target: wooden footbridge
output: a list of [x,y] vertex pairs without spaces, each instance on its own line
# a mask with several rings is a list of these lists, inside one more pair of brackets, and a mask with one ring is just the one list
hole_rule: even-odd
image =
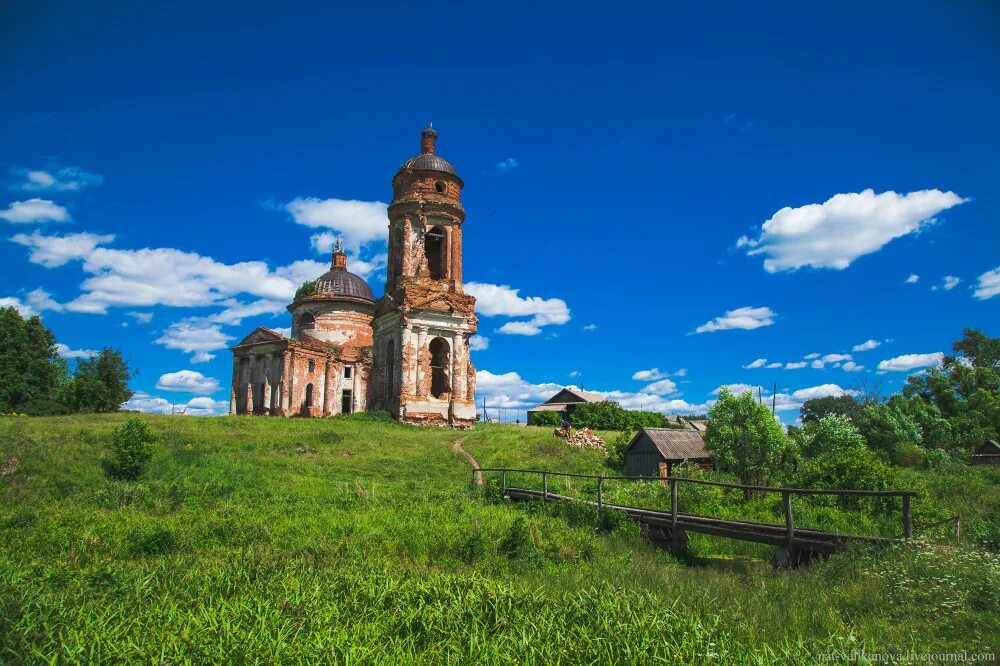
[[[608,510],[621,511],[641,524],[644,534],[655,544],[679,554],[686,550],[688,532],[692,532],[772,545],[778,548],[773,563],[779,566],[793,566],[807,562],[811,557],[828,555],[842,550],[849,542],[888,543],[913,539],[911,499],[919,495],[913,491],[878,491],[807,489],[753,486],[678,477],[638,477],[585,475],[538,470],[503,468],[482,468],[479,472],[501,473],[501,486],[505,497],[515,501],[541,500],[548,502],[569,502],[590,505],[601,511]],[[811,495],[901,498],[902,535],[898,537],[880,537],[838,533],[795,527],[792,507],[792,497]],[[784,525],[733,520],[680,512],[677,487],[682,484],[696,484],[741,490],[745,496],[755,493],[781,493],[784,515]],[[653,481],[670,485],[670,511],[608,503],[604,501],[604,482],[616,480],[646,482]],[[566,477],[596,481],[596,498],[592,500],[549,492],[549,477]],[[507,485],[508,474],[540,475],[541,489],[534,489]]]

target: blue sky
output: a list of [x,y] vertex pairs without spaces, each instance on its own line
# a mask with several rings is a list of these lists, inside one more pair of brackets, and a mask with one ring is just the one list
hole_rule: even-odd
[[108,345],[120,348],[140,371],[133,406],[154,411],[187,404],[191,413],[215,413],[228,407],[231,345],[257,326],[288,327],[287,303],[296,285],[323,272],[333,237],[344,237],[354,269],[383,293],[386,203],[398,164],[417,152],[420,129],[433,120],[440,153],[455,164],[466,184],[465,275],[480,303],[479,396],[515,415],[566,383],[602,391],[630,406],[685,412],[702,410],[723,384],[778,386],[780,417],[791,424],[802,400],[875,383],[890,392],[948,348],[964,327],[1000,329],[999,118],[1000,46],[997,10],[988,3],[843,3],[837,6],[715,4],[704,6],[458,3],[410,6],[318,3],[289,8],[267,3],[101,3],[13,2],[0,9],[0,197],[0,302],[41,314],[70,355]]

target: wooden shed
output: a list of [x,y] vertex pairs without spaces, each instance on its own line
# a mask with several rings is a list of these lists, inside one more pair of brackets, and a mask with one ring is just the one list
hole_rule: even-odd
[[971,460],[972,464],[1000,464],[1000,444],[993,440],[987,439],[984,442],[974,453]]
[[625,476],[665,477],[669,475],[673,465],[686,461],[690,461],[706,466],[711,466],[710,454],[704,445],[703,437],[696,431],[692,429],[683,430],[670,428],[642,428],[624,450]]

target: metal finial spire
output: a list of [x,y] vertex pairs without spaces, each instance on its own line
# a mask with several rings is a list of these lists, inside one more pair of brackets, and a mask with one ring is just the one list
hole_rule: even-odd
[[340,238],[337,238],[335,242],[334,249],[334,253],[339,253],[343,252],[343,246]]

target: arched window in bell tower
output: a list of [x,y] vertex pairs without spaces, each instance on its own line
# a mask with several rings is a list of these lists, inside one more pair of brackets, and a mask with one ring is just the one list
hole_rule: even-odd
[[439,280],[444,278],[446,272],[445,267],[447,236],[443,227],[439,226],[435,226],[428,230],[425,236],[424,242],[425,246],[424,248],[429,272],[432,279]]
[[431,354],[431,369],[432,373],[431,392],[436,399],[451,391],[449,373],[450,367],[450,345],[444,338],[436,337],[430,342],[429,350]]

